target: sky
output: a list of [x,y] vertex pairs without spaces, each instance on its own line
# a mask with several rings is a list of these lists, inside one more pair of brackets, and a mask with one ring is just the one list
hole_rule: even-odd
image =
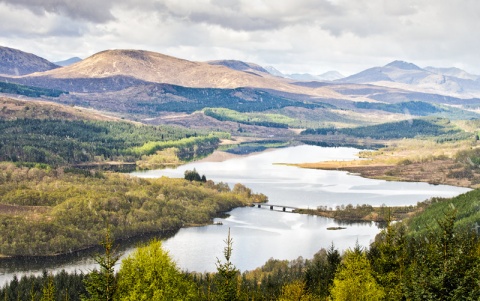
[[233,0],[0,0],[0,45],[18,49],[38,55],[52,61],[59,61],[76,56],[85,58],[97,52],[108,49],[140,49],[153,51],[193,61],[202,61],[222,59],[235,59],[273,67],[285,73],[304,73],[319,74],[332,70],[336,70],[347,76],[374,66],[382,66],[394,60],[404,60],[420,66],[457,67],[474,74],[480,74],[480,1],[474,0]]

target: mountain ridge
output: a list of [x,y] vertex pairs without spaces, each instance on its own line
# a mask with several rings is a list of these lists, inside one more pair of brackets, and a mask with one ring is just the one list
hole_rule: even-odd
[[0,47],[0,74],[3,75],[15,76],[19,76],[55,69],[60,67],[45,59],[31,53],[28,53],[17,49],[1,46]]

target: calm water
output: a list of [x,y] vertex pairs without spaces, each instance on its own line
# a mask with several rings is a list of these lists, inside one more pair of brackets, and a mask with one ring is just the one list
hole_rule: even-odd
[[[254,155],[232,159],[221,162],[196,162],[172,169],[132,173],[140,177],[183,177],[184,171],[195,169],[209,179],[228,183],[232,188],[235,183],[242,183],[256,192],[264,193],[269,197],[270,203],[297,207],[314,208],[320,205],[334,206],[343,204],[400,205],[411,205],[434,196],[451,197],[465,192],[469,189],[440,185],[436,186],[423,183],[403,183],[366,179],[343,172],[302,169],[290,166],[278,165],[273,163],[296,163],[355,159],[359,150],[351,148],[327,148],[303,145],[270,151]],[[358,241],[360,245],[367,246],[380,230],[372,223],[348,225],[346,230],[330,231],[325,228],[340,225],[332,219],[272,211],[267,209],[249,208],[237,208],[229,213],[228,219],[216,219],[224,224],[182,229],[172,237],[164,241],[163,245],[182,269],[193,271],[215,271],[216,258],[223,259],[223,250],[229,227],[233,241],[232,262],[242,271],[253,269],[262,265],[270,258],[293,260],[300,256],[310,258],[321,248],[328,248],[332,243],[341,250],[351,247]],[[88,271],[94,268],[90,255],[84,253],[50,262],[42,260],[37,262],[5,263],[0,262],[0,285],[12,278],[13,274],[38,273],[44,268],[54,272],[63,269],[70,271]],[[121,246],[125,256],[132,252],[135,243]]]

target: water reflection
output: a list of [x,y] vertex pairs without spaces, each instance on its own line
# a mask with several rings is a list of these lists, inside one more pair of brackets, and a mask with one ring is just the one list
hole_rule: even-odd
[[[366,179],[344,172],[303,169],[273,163],[291,163],[314,162],[330,160],[355,160],[358,150],[353,148],[330,148],[302,145],[219,162],[196,162],[172,169],[132,173],[140,177],[183,177],[185,170],[195,169],[200,173],[217,182],[227,182],[232,188],[235,183],[243,183],[254,191],[266,194],[271,203],[293,207],[314,208],[321,205],[331,207],[348,204],[393,205],[397,206],[412,205],[434,196],[453,197],[470,189],[421,183],[403,183]],[[321,248],[328,248],[332,242],[341,250],[354,246],[356,242],[367,247],[380,229],[373,223],[358,223],[352,224],[338,223],[331,219],[248,207],[232,210],[229,217],[215,220],[222,222],[222,226],[214,225],[203,227],[182,229],[164,242],[164,246],[182,269],[201,272],[215,270],[216,258],[223,258],[224,241],[230,228],[234,243],[233,247],[232,262],[242,271],[253,269],[262,265],[270,258],[294,260],[299,256],[310,258]],[[56,258],[49,260],[38,259],[16,262],[12,260],[0,260],[0,285],[11,279],[14,273],[18,275],[33,273],[40,274],[44,268],[54,272],[60,270],[88,272],[95,267],[91,257],[92,253],[80,252],[64,258]],[[131,253],[140,241],[148,241],[149,238],[141,238],[136,241],[125,241],[120,244],[125,256]],[[327,227],[344,226],[348,229],[331,231]]]

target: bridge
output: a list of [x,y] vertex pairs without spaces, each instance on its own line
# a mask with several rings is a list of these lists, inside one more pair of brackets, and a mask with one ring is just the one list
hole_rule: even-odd
[[[292,212],[297,209],[301,209],[297,207],[295,207],[282,205],[267,203],[253,203],[252,202],[251,207],[264,208],[268,208],[271,210],[281,211],[286,212]],[[291,211],[287,211],[288,208]]]

